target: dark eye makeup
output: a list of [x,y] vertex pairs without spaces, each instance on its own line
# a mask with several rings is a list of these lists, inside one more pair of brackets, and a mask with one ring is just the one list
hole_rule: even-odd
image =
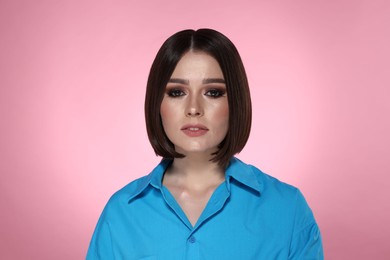
[[[210,87],[205,89],[203,95],[204,95],[210,98],[217,98],[221,97],[226,96],[226,88],[218,87]],[[167,87],[166,91],[166,95],[173,98],[181,97],[187,95],[186,91],[180,87]]]
[[167,91],[167,95],[170,97],[179,97],[185,95],[184,91],[180,89],[176,88],[171,88],[173,89],[168,89]]
[[217,98],[221,97],[225,95],[226,91],[227,90],[223,89],[211,88],[213,89],[209,89],[205,94],[207,96],[209,96],[213,98]]

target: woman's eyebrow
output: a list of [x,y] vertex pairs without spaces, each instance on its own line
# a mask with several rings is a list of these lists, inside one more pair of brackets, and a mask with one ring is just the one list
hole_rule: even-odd
[[176,78],[173,78],[169,79],[168,83],[177,83],[185,85],[189,85],[189,80]]
[[[203,84],[218,83],[225,84],[225,80],[222,78],[205,78],[207,79],[203,79],[202,82]],[[169,79],[168,83],[176,83],[185,85],[189,85],[189,80],[185,79],[176,78],[172,78],[170,79]]]
[[225,80],[222,78],[207,78],[203,80],[202,83],[205,84],[216,83],[220,83],[225,84]]

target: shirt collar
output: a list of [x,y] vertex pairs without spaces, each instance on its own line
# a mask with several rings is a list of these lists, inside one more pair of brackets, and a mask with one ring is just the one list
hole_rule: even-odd
[[[260,179],[259,177],[258,179],[258,174],[255,173],[252,166],[246,164],[234,156],[230,161],[225,173],[227,182],[231,183],[230,182],[230,177],[244,185],[258,192],[259,193],[261,193],[263,189],[263,185]],[[230,186],[229,184],[228,187]]]
[[138,184],[135,189],[131,192],[130,193],[128,199],[128,203],[129,203],[136,197],[141,193],[150,185],[158,189],[162,189],[162,181],[163,175],[168,166],[172,163],[172,159],[163,159],[152,171],[151,173],[144,177],[139,180]]
[[173,161],[172,159],[163,159],[157,167],[151,172],[150,177],[150,184],[154,187],[158,189],[161,189],[162,187],[162,182],[163,176],[166,170],[170,165]]
[[[230,178],[231,178],[260,193],[262,192],[262,183],[256,175],[253,170],[252,166],[246,164],[234,156],[230,161],[225,173],[227,184],[228,182],[228,189],[230,189]],[[168,167],[172,162],[172,159],[163,159],[153,170],[150,174],[140,179],[136,189],[132,192],[128,198],[128,203],[143,191],[150,185],[158,189],[162,189],[162,181],[163,175]]]

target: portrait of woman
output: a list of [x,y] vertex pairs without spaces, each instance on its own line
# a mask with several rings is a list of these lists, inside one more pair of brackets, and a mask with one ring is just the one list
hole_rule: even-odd
[[151,67],[147,83],[145,103],[145,117],[148,136],[155,153],[163,159],[150,173],[130,183],[115,193],[107,203],[97,223],[87,254],[87,259],[258,259],[323,259],[321,234],[313,214],[302,193],[296,188],[264,173],[256,167],[235,157],[244,147],[250,134],[252,114],[249,86],[243,63],[234,44],[220,32],[210,29],[179,31],[171,36],[162,44]]
[[77,1],[17,0],[0,2],[1,35],[0,62],[0,209],[0,259],[47,259],[64,260],[75,259],[250,260],[319,259],[388,260],[390,255],[390,134],[390,82],[389,71],[390,51],[389,0],[332,1],[183,1]]

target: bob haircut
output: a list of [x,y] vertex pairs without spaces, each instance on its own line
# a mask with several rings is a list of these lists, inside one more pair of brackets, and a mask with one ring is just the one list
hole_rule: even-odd
[[218,151],[212,154],[215,156],[210,160],[216,162],[220,165],[226,167],[231,157],[243,149],[248,139],[250,132],[252,115],[250,93],[247,78],[243,64],[239,54],[233,43],[225,36],[219,32],[211,29],[201,29],[197,30],[185,30],[177,32],[166,40],[161,47],[158,52],[151,67],[148,79],[145,100],[145,115],[147,131],[149,140],[156,154],[166,158],[183,158],[184,155],[176,152],[173,144],[167,137],[163,128],[160,113],[160,108],[165,92],[166,86],[177,64],[184,54],[190,51],[203,52],[215,58],[219,64],[225,80],[228,101],[229,113],[229,122],[227,135],[218,147]]

